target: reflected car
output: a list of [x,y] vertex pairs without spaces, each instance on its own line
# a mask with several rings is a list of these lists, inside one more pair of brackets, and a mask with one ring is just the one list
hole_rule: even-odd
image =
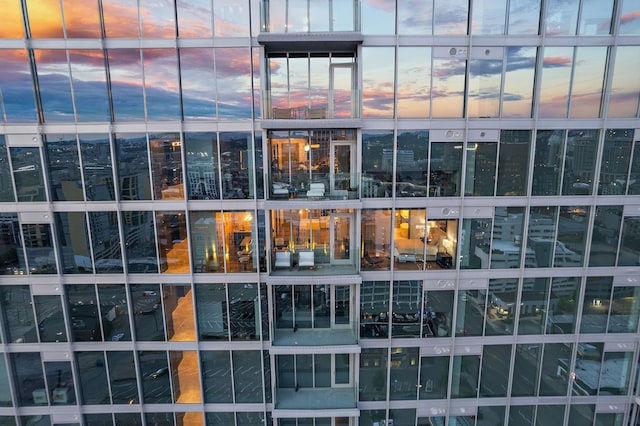
[[168,367],[163,367],[150,374],[149,377],[155,379],[167,374],[168,372]]

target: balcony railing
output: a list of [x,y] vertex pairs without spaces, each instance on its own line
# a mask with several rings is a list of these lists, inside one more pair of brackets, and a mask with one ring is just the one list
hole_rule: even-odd
[[320,10],[317,2],[302,2],[298,0],[289,0],[273,2],[262,0],[260,4],[261,20],[261,31],[275,33],[298,33],[321,32],[347,32],[360,31],[360,0],[323,2],[327,10]]

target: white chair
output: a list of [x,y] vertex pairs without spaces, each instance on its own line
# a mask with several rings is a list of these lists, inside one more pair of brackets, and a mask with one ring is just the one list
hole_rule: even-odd
[[314,268],[315,264],[314,263],[314,252],[312,251],[299,251],[298,267],[307,267]]
[[307,192],[307,197],[322,198],[324,197],[325,193],[325,188],[323,183],[310,183],[309,185],[309,189]]
[[275,254],[275,261],[274,268],[288,268],[290,269],[292,265],[292,261],[291,252],[289,251],[276,251]]

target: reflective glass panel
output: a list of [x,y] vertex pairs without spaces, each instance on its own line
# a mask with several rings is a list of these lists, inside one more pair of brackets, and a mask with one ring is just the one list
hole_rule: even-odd
[[102,2],[102,7],[104,18],[104,24],[107,37],[112,38],[139,38],[138,9],[138,3],[132,3],[127,0],[106,0]]
[[[566,396],[568,383],[570,376],[569,364],[573,347],[573,343],[546,343],[544,346],[538,396]],[[555,374],[550,373],[555,372]]]
[[179,134],[167,133],[165,134],[149,134],[149,144],[151,156],[151,168],[153,185],[154,199],[159,200],[184,200],[183,170],[182,165],[182,145]]
[[361,218],[361,231],[364,238],[361,259],[361,268],[369,270],[372,269],[389,269],[391,254],[391,233],[392,229],[391,220],[391,210],[382,209],[380,210],[363,210]]
[[250,10],[248,1],[240,2],[236,0],[215,0],[213,6],[214,23],[213,27],[215,36],[226,37],[234,37],[249,36],[249,29],[250,29],[249,14]]
[[45,362],[44,364],[47,384],[49,391],[49,397],[52,405],[72,405],[76,404],[76,397],[74,385],[74,381],[70,362]]
[[370,132],[363,132],[362,139],[363,150],[362,161],[362,197],[366,198],[387,197],[391,197],[392,184],[393,150],[393,132]]
[[94,262],[96,273],[118,273],[123,271],[122,256],[117,212],[89,212],[89,218],[91,241],[91,245],[93,249]]
[[557,238],[554,257],[554,267],[579,267],[584,263],[587,225],[586,217],[589,217],[590,208],[587,206],[572,206],[570,207],[560,207],[558,222]]
[[[142,53],[144,60],[144,78],[146,109],[147,120],[179,120],[181,116],[178,68],[178,61],[176,49],[143,49]],[[167,0],[159,0],[161,1],[169,3]],[[152,1],[150,0],[139,0],[142,1]]]
[[176,2],[177,9],[178,31],[179,38],[207,38],[212,36],[212,5],[210,0],[194,0],[187,2]]
[[117,150],[117,158],[121,200],[147,200],[151,199],[151,193],[149,163],[147,148],[147,139],[145,134],[116,134],[115,139]]
[[[156,251],[153,213],[148,211],[129,211],[123,212],[124,238],[124,244],[126,248],[127,264],[127,271],[130,273],[157,273],[159,264]],[[167,264],[163,264],[159,266],[165,270]]]
[[449,143],[441,142],[431,142],[428,196],[432,197],[459,196],[461,188],[461,177],[463,146],[462,142]]
[[233,402],[232,385],[232,374],[230,362],[230,351],[201,351],[201,365],[203,380],[205,398],[205,402],[210,403],[229,403]]
[[510,370],[509,366],[511,361],[512,345],[484,345],[483,349],[482,358],[480,388],[479,393],[480,397],[506,397]]
[[542,353],[542,344],[519,344],[515,346],[515,360],[513,366],[513,375],[511,393],[511,397],[524,396],[535,396],[537,390],[538,378]]
[[252,75],[251,52],[249,48],[219,48],[215,50],[215,66],[216,74],[215,79],[217,87],[217,100],[218,114],[219,118],[248,119],[252,117],[253,103],[252,94]]
[[142,395],[144,403],[172,403],[172,395],[171,376],[166,351],[138,351],[138,360],[141,370],[140,372],[142,381]]
[[[141,121],[145,119],[142,62],[139,49],[113,49],[107,51],[109,64],[109,69],[113,107],[113,113],[115,121]],[[137,37],[137,22],[131,26],[136,29],[136,35],[133,37]],[[107,26],[107,20],[104,25]],[[124,22],[121,23],[124,28]]]
[[74,122],[75,114],[71,93],[71,84],[69,67],[67,61],[67,52],[64,50],[35,50],[34,53],[37,69],[40,94],[44,116],[44,121],[51,122]]
[[175,20],[176,13],[175,10],[175,2],[171,0],[139,0],[140,15],[141,23],[141,36],[144,38],[175,38],[177,30]]
[[215,133],[185,133],[185,148],[187,164],[187,186],[189,199],[220,199],[220,190],[218,170],[218,160],[217,137]]
[[[2,385],[0,388],[0,406],[5,407],[10,407],[13,405],[12,401],[12,397],[11,390],[9,382],[9,376],[7,370],[7,362],[4,354],[0,358],[0,385]],[[4,424],[0,420],[0,424]]]
[[526,195],[528,187],[528,176],[529,160],[531,140],[531,132],[527,130],[503,130],[500,132],[499,155],[496,196],[519,196]]
[[[73,89],[76,117],[79,122],[110,121],[110,112],[103,52],[99,50],[68,50]],[[74,2],[79,3],[78,7],[82,10],[81,4],[86,4],[79,0],[74,0]],[[98,31],[97,37],[100,36]]]
[[128,341],[132,340],[130,326],[129,313],[127,303],[125,286],[122,284],[99,284],[98,288],[104,335],[107,341]]
[[261,318],[259,314],[259,301],[257,297],[257,285],[248,283],[244,284],[228,284],[229,294],[229,312],[231,336],[232,340],[255,340],[259,338],[259,331]]
[[166,273],[189,273],[190,267],[188,248],[189,247],[186,226],[186,217],[184,212],[156,212],[156,226],[158,238],[158,252],[160,256],[160,262],[161,272]]
[[195,286],[196,294],[196,306],[198,326],[199,340],[228,340],[228,334],[229,330],[228,319],[226,288],[224,284],[198,284]]
[[518,284],[518,279],[514,278],[508,279],[493,279],[489,280],[488,299],[486,309],[484,334],[488,336],[491,335],[509,335],[513,334],[514,328],[514,322],[516,314],[516,303]]
[[13,189],[13,182],[11,178],[11,169],[9,166],[7,146],[6,148],[4,135],[0,135],[0,202],[15,202],[15,197]]
[[536,415],[536,426],[541,426],[555,422],[564,422],[565,405],[538,405]]
[[[522,246],[524,218],[524,208],[514,207],[496,207],[493,228],[493,237],[491,245],[491,269],[502,269],[519,268],[522,254]],[[525,264],[534,261],[534,253],[530,250],[525,250]]]
[[423,197],[427,196],[427,184],[426,179],[427,175],[428,161],[429,131],[416,131],[412,132],[399,132],[397,137],[396,166],[396,197]]
[[622,0],[622,7],[619,20],[619,34],[624,35],[636,35],[640,34],[640,23],[637,18],[638,14],[640,11],[640,5],[637,0]]
[[107,351],[108,370],[111,392],[112,404],[135,404],[139,403],[138,388],[136,378],[136,371],[134,361],[133,352],[129,351]]
[[500,88],[502,79],[503,64],[503,60],[481,60],[475,59],[469,61],[469,76],[467,106],[467,117],[494,117],[498,116],[499,112]]
[[0,38],[12,38],[16,39],[25,37],[25,32],[24,27],[22,10],[20,2],[12,1],[3,1],[3,14],[5,23],[0,30]]
[[568,134],[565,158],[562,195],[589,195],[593,193],[593,188],[599,137],[599,130],[570,130]]
[[605,333],[607,329],[607,324],[610,306],[610,301],[612,289],[612,277],[587,277],[585,285],[585,292],[583,302],[581,321],[580,332],[584,334],[589,333]]
[[[71,323],[72,337],[72,341],[103,341],[103,336],[101,322],[101,314],[95,291],[95,286],[90,284],[84,285],[77,284],[77,285],[65,285],[66,299]],[[111,323],[107,320],[104,325],[104,329],[107,334],[111,332]]]
[[64,38],[61,13],[59,0],[27,0],[26,3],[28,14],[31,36],[35,38]]
[[62,0],[66,37],[69,38],[101,38],[99,10],[98,2],[94,0],[87,1],[85,0]]
[[640,217],[624,217],[623,221],[620,247],[618,253],[618,266],[640,266]]
[[623,206],[597,206],[593,223],[593,229],[589,259],[589,266],[614,266],[616,263],[616,258],[618,243],[620,236],[620,229],[622,220]]
[[37,319],[40,342],[66,342],[67,338],[65,324],[60,296],[54,295],[37,295],[33,297],[34,299],[34,305]]
[[193,305],[193,297],[190,285],[166,284],[162,285],[163,297],[163,302],[166,328],[168,341],[196,341],[195,326],[195,321]]
[[50,224],[22,224],[23,240],[30,274],[57,274],[57,264],[54,252],[52,231]]
[[485,320],[485,312],[487,289],[480,290],[459,290],[458,295],[456,311],[456,336],[481,336],[483,333],[483,327]]
[[469,4],[467,0],[452,0],[445,2],[438,2],[434,1],[434,34],[441,35],[463,35],[467,34]]
[[420,337],[421,329],[421,315],[419,314],[422,303],[421,299],[422,295],[422,281],[417,280],[405,281],[393,281],[393,309],[390,313],[392,322],[392,336],[405,338],[412,337]]
[[115,201],[115,196],[112,157],[110,147],[109,135],[79,135],[85,190],[85,196],[88,201]]
[[87,404],[110,404],[109,394],[108,381],[105,366],[105,357],[103,352],[75,352],[76,366],[79,375],[80,395],[82,403]]
[[137,341],[165,341],[165,335],[163,317],[163,309],[159,284],[137,284],[130,286],[130,295],[133,306],[135,334]]
[[[544,47],[544,53],[542,75],[539,91],[540,91],[540,98],[538,112],[539,117],[544,118],[563,118],[567,116],[567,110],[568,106],[571,74],[573,63],[573,48],[569,47]],[[556,4],[565,4],[563,1]]]
[[629,176],[629,181],[627,187],[627,194],[630,195],[640,194],[640,141],[635,141],[633,144],[633,155],[631,159],[631,168]]
[[632,368],[633,352],[606,352],[604,356],[598,392],[601,395],[627,395],[629,384]]
[[433,58],[432,64],[431,111],[432,118],[458,118],[463,117],[464,107],[464,100],[466,61],[462,59],[437,59]]
[[228,199],[240,199],[253,198],[254,192],[254,183],[252,155],[252,142],[250,133],[236,132],[222,132],[219,134],[223,198]]
[[471,33],[476,35],[481,34],[504,34],[505,22],[505,17],[507,2],[506,0],[477,0],[473,2],[473,13],[471,25]]
[[551,267],[553,263],[554,247],[560,256],[560,250],[567,251],[566,247],[562,246],[556,239],[556,231],[558,208],[550,206],[541,206],[537,207],[530,207],[529,220],[527,236],[527,251],[531,250],[534,252],[535,262],[526,262],[525,267]]
[[440,356],[438,357],[422,357],[421,360],[419,384],[419,399],[444,399],[447,397],[449,362],[449,356]]
[[637,329],[638,325],[639,310],[638,303],[640,295],[640,287],[614,287],[612,296],[607,333],[635,333]]
[[489,196],[494,195],[496,180],[496,173],[498,144],[495,142],[468,142],[466,149],[466,163],[465,196]]
[[[202,393],[200,385],[200,372],[198,366],[198,359],[196,351],[169,351],[170,363],[170,369],[172,382],[173,392],[175,396],[176,403],[191,404],[202,403]],[[194,412],[187,415],[194,416]]]
[[2,98],[1,102],[3,109],[4,121],[9,122],[36,122],[37,118],[35,104],[34,90],[27,51],[23,50],[2,49],[0,52],[0,61],[3,65],[0,69],[0,88],[2,91]]
[[[636,117],[638,113],[638,107],[640,96],[640,81],[638,81],[636,71],[640,66],[640,46],[618,46],[615,51],[615,60],[613,66],[613,75],[609,97],[608,116],[614,118],[623,118]],[[640,23],[638,26],[640,34]]]
[[224,231],[222,217],[222,213],[206,212],[194,212],[190,215],[191,225],[190,231],[192,236],[193,270],[196,272],[224,272],[225,268]]
[[382,1],[370,2],[361,2],[361,9],[362,31],[363,34],[395,34],[395,0],[380,0]]
[[546,319],[546,334],[569,334],[574,332],[578,302],[578,297],[580,293],[580,287],[581,279],[568,277],[553,277],[552,281],[547,314]]
[[590,424],[594,421],[595,411],[595,405],[585,404],[571,404],[568,415],[568,424]]
[[235,403],[263,403],[263,386],[261,373],[261,353],[258,351],[246,351],[234,350],[232,352],[235,399]]
[[501,98],[502,102],[502,117],[531,117],[532,111],[534,79],[537,48],[527,47],[506,47],[506,65],[504,73],[504,81],[503,94]]
[[451,383],[451,398],[475,398],[478,394],[479,385],[478,380],[479,380],[480,362],[481,357],[477,355],[457,355],[453,357],[453,371]]
[[560,176],[564,152],[564,142],[567,131],[559,130],[538,130],[536,136],[535,155],[531,194],[535,196],[552,195],[558,195],[560,190]]
[[50,403],[45,384],[43,369],[41,358],[41,354],[37,352],[24,352],[20,353],[11,353],[11,359],[13,370],[15,390],[18,406],[45,406]]
[[1,301],[3,309],[1,311],[3,317],[6,336],[6,341],[10,343],[31,343],[38,342],[38,338],[32,300],[29,286],[25,285],[13,285],[9,286],[0,286],[2,297]]
[[629,172],[631,157],[633,135],[634,131],[631,129],[618,129],[612,130],[610,129],[605,131],[605,136],[600,169],[600,177],[598,181],[598,195],[624,195],[626,190],[627,176]]
[[415,347],[391,347],[390,370],[390,391],[389,396],[390,400],[416,400],[417,396],[419,368],[419,348]]
[[31,202],[46,201],[46,194],[44,186],[43,174],[39,148],[13,147],[10,150],[11,161],[13,170],[13,177],[16,188],[18,202]]
[[394,48],[386,47],[364,47],[362,50],[362,56],[361,60],[363,73],[362,79],[363,83],[362,94],[363,103],[362,108],[363,117],[392,118],[394,113],[394,89],[393,91],[395,53]]
[[81,170],[78,155],[78,147],[75,135],[46,135],[46,144],[49,178],[51,189],[52,201],[84,201],[82,183]]
[[489,268],[489,261],[490,247],[492,235],[492,218],[484,219],[463,219],[461,239],[460,262],[461,269],[484,269]]
[[580,0],[569,0],[565,1],[551,2],[547,5],[546,14],[544,21],[545,27],[545,35],[550,36],[575,35],[576,31],[578,14],[580,4]]
[[388,356],[386,348],[363,348],[360,357],[360,361],[359,400],[364,401],[377,401],[386,399],[387,391],[387,364]]
[[0,241],[2,245],[2,250],[0,250],[0,261],[3,265],[0,271],[0,275],[20,275],[26,273],[26,267],[19,222],[18,217],[16,213],[4,213],[0,215]]
[[[214,57],[213,49],[199,48],[184,48],[179,50],[181,86],[183,114],[185,120],[204,120],[216,117]],[[187,136],[192,134],[186,133],[185,140]]]
[[[428,47],[398,47],[398,72],[397,103],[398,117],[405,118],[428,118],[430,115],[430,103],[431,57],[431,49]],[[402,2],[400,4],[410,3],[408,2]]]
[[533,35],[538,34],[539,21],[540,17],[540,0],[530,1],[532,0],[509,0],[508,29],[507,33],[511,35],[522,34],[528,34]]
[[579,35],[606,35],[610,34],[612,23],[612,19],[614,0],[582,0],[581,13],[579,27]]
[[574,71],[571,95],[570,114],[570,118],[592,118],[599,117],[601,108],[606,63],[608,51],[606,47],[577,47],[574,65]]
[[410,0],[397,2],[396,6],[397,10],[398,34],[409,35],[431,35],[433,30],[432,28],[433,14],[433,1]]

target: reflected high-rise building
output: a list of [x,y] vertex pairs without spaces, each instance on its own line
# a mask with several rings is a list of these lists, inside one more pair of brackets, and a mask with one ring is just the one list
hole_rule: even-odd
[[263,426],[640,425],[640,197],[640,2],[636,0],[371,1],[357,0],[65,1],[4,0],[0,46],[0,425],[258,425]]

